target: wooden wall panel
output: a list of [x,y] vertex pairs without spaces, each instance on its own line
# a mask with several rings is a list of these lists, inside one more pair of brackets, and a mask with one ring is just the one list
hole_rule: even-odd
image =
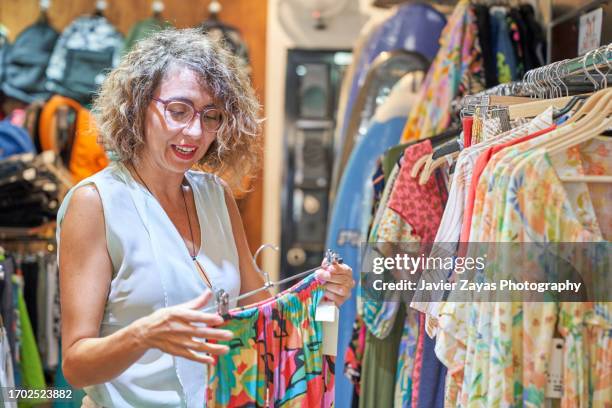
[[[240,30],[248,47],[252,68],[252,82],[261,103],[265,100],[265,58],[267,8],[267,0],[221,0],[222,10],[219,16],[221,21],[235,26]],[[261,243],[262,229],[262,200],[263,194],[262,175],[259,174],[253,185],[253,191],[238,201],[241,210],[250,246],[253,253]],[[9,28],[9,37],[12,41],[20,31],[34,22],[39,14],[39,0],[0,0],[0,23]],[[125,36],[134,23],[151,15],[152,0],[107,0],[108,7],[104,14]],[[207,18],[209,0],[166,0],[162,16],[179,28],[196,26]],[[60,31],[78,16],[93,12],[95,8],[95,0],[52,0],[48,14],[51,25]]]

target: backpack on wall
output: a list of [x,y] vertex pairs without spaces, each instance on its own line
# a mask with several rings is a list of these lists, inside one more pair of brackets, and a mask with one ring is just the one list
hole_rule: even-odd
[[45,100],[51,95],[45,87],[46,72],[50,57],[59,35],[47,22],[38,22],[22,31],[11,46],[7,49],[4,59],[4,78],[2,82],[2,91],[7,95],[16,99],[29,103],[40,99]]
[[[8,36],[8,31],[4,25],[0,24],[0,84],[3,80],[4,66],[4,58],[5,54],[8,49],[9,45]],[[1,112],[0,115],[1,117]]]
[[47,78],[46,89],[52,92],[63,95],[76,100],[82,104],[90,104],[93,95],[102,82],[107,71],[118,65],[121,54],[123,40],[122,36],[108,20],[102,16],[95,15],[81,17],[72,22],[63,32],[59,38],[54,49],[46,72]]
[[[51,150],[63,158],[64,164],[70,171],[74,182],[77,182],[103,169],[109,162],[102,146],[97,143],[98,133],[91,113],[76,101],[56,94],[46,103],[41,112],[39,122],[39,133],[41,150]],[[76,116],[73,129],[65,124],[59,123],[58,114],[61,109],[69,109],[75,112]],[[63,137],[62,132],[71,131],[69,137]]]

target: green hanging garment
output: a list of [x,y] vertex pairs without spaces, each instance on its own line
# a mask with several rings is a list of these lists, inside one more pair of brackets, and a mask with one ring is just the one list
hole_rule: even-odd
[[[35,389],[42,390],[46,389],[46,385],[41,361],[39,353],[23,295],[23,285],[19,284],[17,294],[18,307],[21,330],[20,347],[20,357],[21,385],[27,389]],[[17,405],[21,408],[27,408],[32,407],[47,401],[43,399],[38,400],[32,399],[25,401],[20,401]]]

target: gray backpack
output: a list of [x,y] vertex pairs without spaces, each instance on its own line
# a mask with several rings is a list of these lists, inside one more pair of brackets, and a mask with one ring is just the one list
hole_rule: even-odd
[[47,78],[46,89],[52,92],[63,95],[76,100],[84,105],[89,104],[93,96],[102,82],[107,72],[119,63],[124,38],[104,16],[93,15],[78,18],[69,25],[63,32],[57,42],[52,55],[46,72]]
[[30,103],[36,100],[45,100],[50,96],[45,87],[46,71],[50,57],[58,37],[58,33],[49,25],[45,22],[38,22],[22,31],[11,46],[7,48],[4,58],[4,78],[2,82],[2,90],[6,95],[25,102]]

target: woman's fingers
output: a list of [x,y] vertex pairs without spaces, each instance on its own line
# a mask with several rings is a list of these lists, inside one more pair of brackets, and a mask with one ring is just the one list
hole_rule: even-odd
[[208,328],[197,328],[190,333],[194,337],[218,340],[223,341],[228,341],[234,338],[234,333],[228,330],[224,330]]
[[229,347],[225,345],[213,343],[209,343],[204,341],[194,339],[194,338],[186,336],[182,336],[169,339],[168,340],[170,345],[175,348],[185,349],[189,349],[193,351],[219,355],[225,354],[229,351]]
[[352,272],[350,268],[346,269],[340,269],[339,271],[326,269],[319,269],[316,273],[319,278],[322,279],[327,283],[334,283],[346,285],[352,287],[354,286],[354,281],[352,277]]
[[350,288],[345,285],[335,284],[336,283],[327,282],[325,286],[326,291],[339,296],[342,297],[346,297],[350,292]]
[[187,348],[182,347],[178,346],[171,346],[166,350],[169,354],[186,358],[190,360],[205,364],[213,365],[215,361],[214,358],[208,355],[195,352]]
[[192,310],[184,308],[173,308],[172,312],[173,316],[184,321],[194,323],[204,323],[210,326],[218,326],[224,322],[223,318],[217,314],[206,313],[196,310]]
[[172,332],[187,336],[225,341],[231,340],[234,336],[232,331],[203,326],[199,326],[181,321],[170,322],[170,329]]

